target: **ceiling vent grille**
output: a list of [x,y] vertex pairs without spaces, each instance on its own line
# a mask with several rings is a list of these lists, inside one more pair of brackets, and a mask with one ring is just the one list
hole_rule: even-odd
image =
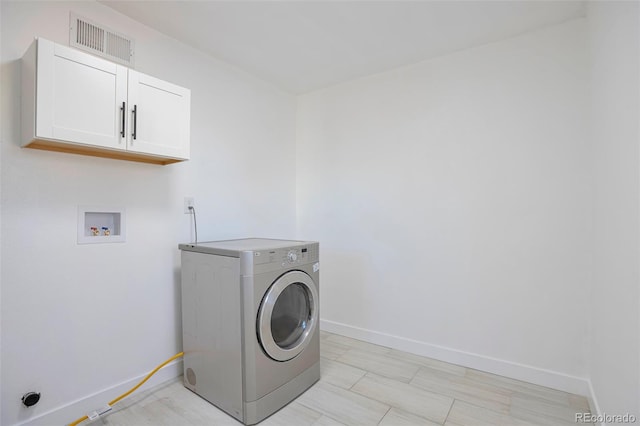
[[134,40],[127,36],[116,32],[96,23],[72,13],[70,14],[70,45],[88,52],[125,65],[130,67],[134,67]]

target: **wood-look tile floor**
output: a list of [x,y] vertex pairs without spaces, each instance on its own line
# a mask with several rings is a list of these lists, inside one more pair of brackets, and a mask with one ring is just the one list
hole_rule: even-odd
[[[415,425],[477,426],[539,425],[546,426],[576,425],[575,414],[590,412],[587,400],[583,397],[419,356],[321,331],[321,380],[294,401],[261,423],[265,426],[302,426],[377,425],[392,426]],[[92,423],[113,426],[241,425],[237,421],[185,388],[179,378],[123,400],[112,412]]]

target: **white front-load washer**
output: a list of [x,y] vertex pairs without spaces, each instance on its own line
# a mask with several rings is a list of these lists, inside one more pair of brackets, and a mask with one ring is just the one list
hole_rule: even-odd
[[193,244],[180,244],[182,268],[182,306],[184,362],[184,383],[186,387],[245,424],[255,424],[282,408],[320,379],[319,326],[319,244],[314,242],[250,238],[246,239],[208,242]]

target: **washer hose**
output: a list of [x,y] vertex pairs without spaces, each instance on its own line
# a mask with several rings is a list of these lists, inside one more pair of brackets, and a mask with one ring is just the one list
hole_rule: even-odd
[[[136,390],[141,386],[160,369],[172,361],[181,357],[185,354],[181,352],[168,359],[158,366],[152,371],[142,380],[135,386],[129,390],[108,403],[108,407],[112,406],[132,393]],[[69,426],[76,426],[89,418],[88,414],[82,417],[69,424]]]

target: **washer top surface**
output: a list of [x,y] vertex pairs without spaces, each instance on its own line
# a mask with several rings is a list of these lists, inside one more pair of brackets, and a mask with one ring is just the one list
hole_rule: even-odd
[[217,254],[229,256],[239,257],[241,252],[252,251],[259,251],[277,249],[305,245],[314,244],[314,242],[304,241],[288,240],[257,238],[240,239],[217,241],[200,242],[197,244],[180,244],[179,248],[183,250],[199,252],[211,254]]

